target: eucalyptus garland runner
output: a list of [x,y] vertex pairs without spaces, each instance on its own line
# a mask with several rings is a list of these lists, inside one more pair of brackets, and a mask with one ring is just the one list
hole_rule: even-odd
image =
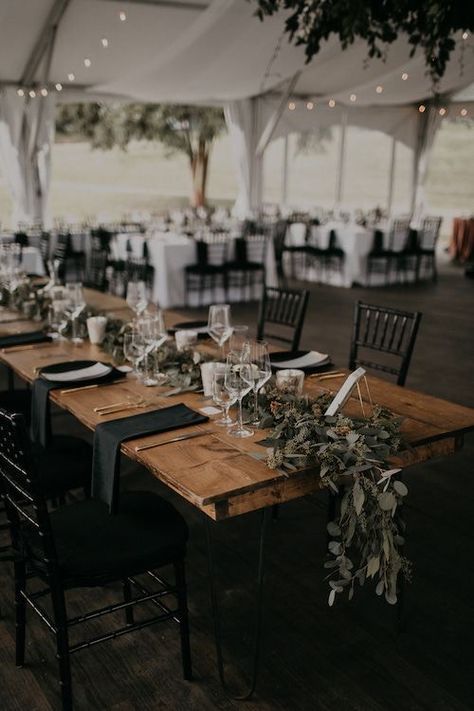
[[401,470],[389,467],[388,460],[400,447],[400,419],[384,408],[375,407],[371,415],[363,419],[353,419],[341,413],[328,418],[324,414],[332,398],[326,394],[314,399],[283,394],[273,388],[262,399],[262,417],[260,426],[272,430],[265,442],[269,448],[267,465],[272,468],[278,468],[290,475],[297,470],[311,467],[318,469],[322,485],[340,499],[340,510],[337,520],[329,522],[327,527],[330,538],[328,549],[330,559],[325,562],[330,587],[329,604],[333,604],[337,595],[347,590],[349,599],[353,597],[356,582],[362,586],[368,578],[377,582],[374,590],[391,604],[397,603],[397,581],[400,574],[410,579],[411,565],[402,554],[404,524],[399,514],[399,510],[408,491],[404,483],[396,479],[395,475]]

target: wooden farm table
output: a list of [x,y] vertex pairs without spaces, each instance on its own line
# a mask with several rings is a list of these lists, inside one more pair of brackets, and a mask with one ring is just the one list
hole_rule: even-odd
[[[137,452],[138,446],[170,439],[170,432],[132,440],[122,444],[122,453],[146,466],[152,474],[204,513],[209,567],[209,581],[219,677],[229,696],[233,696],[226,683],[221,638],[221,622],[216,588],[211,536],[212,523],[259,509],[261,513],[255,612],[255,632],[252,648],[252,662],[250,682],[245,692],[233,698],[248,699],[256,688],[263,606],[264,550],[265,534],[272,506],[318,491],[321,487],[319,472],[306,469],[288,476],[278,471],[269,469],[264,462],[252,455],[263,452],[257,441],[265,437],[265,432],[257,432],[254,437],[238,441],[210,421],[205,425],[185,429],[186,434],[205,428],[209,433],[200,437]],[[388,408],[403,418],[402,433],[408,447],[393,458],[394,465],[404,467],[439,456],[451,454],[462,445],[464,433],[474,429],[474,410],[394,385],[370,375],[368,381],[373,401]],[[92,431],[98,423],[183,402],[196,411],[207,404],[200,394],[184,393],[166,398],[159,395],[168,388],[148,388],[129,378],[111,385],[65,393],[58,389],[50,392],[51,400],[72,414]],[[66,360],[89,359],[111,360],[100,348],[87,343],[75,346],[67,342],[40,344],[28,350],[0,349],[0,360],[26,382],[33,381],[38,367]],[[100,417],[94,411],[95,407],[124,400],[127,396],[148,398],[151,402],[147,408]],[[114,316],[125,319],[131,316],[123,300],[88,291],[86,297],[89,303]],[[9,321],[5,310],[0,317],[0,336],[34,329],[39,324],[27,321]],[[342,380],[334,379],[319,382],[316,378],[306,378],[305,390],[314,396],[329,389],[337,390]],[[359,400],[352,396],[344,410],[350,415],[361,416]],[[187,318],[169,310],[165,315],[169,326]],[[362,396],[368,407],[367,396],[362,387]]]
[[[313,470],[305,470],[288,476],[267,466],[253,455],[264,451],[257,443],[266,433],[258,431],[254,437],[238,440],[228,435],[225,429],[215,425],[211,421],[204,426],[210,433],[204,436],[139,452],[135,451],[138,446],[171,438],[169,432],[128,441],[122,445],[122,453],[146,466],[160,480],[212,519],[221,520],[303,496],[319,489],[321,485],[318,473]],[[408,447],[393,459],[394,464],[403,467],[452,453],[462,445],[463,434],[474,429],[474,410],[389,383],[371,375],[368,380],[373,401],[388,408],[403,418],[402,433]],[[101,422],[182,402],[196,410],[208,404],[200,394],[184,393],[165,398],[159,396],[169,388],[148,388],[127,377],[118,383],[87,390],[65,393],[58,389],[50,392],[51,400],[72,414],[92,431]],[[27,350],[0,349],[0,361],[7,365],[24,381],[31,382],[35,377],[36,368],[64,360],[89,359],[112,360],[100,348],[89,343],[74,346],[66,341],[39,345]],[[127,411],[99,418],[93,408],[139,396],[149,399],[151,404],[145,409]],[[320,381],[307,377],[305,389],[309,394],[316,395],[331,389],[336,391],[343,380]],[[37,323],[23,321],[0,323],[0,336],[34,329]],[[350,415],[361,415],[360,404],[354,395],[344,409]],[[174,312],[167,312],[166,317],[169,326],[186,318]],[[114,301],[109,304],[114,311],[124,310],[124,301],[111,297]],[[202,427],[186,428],[186,434]],[[367,398],[362,389],[362,398]]]

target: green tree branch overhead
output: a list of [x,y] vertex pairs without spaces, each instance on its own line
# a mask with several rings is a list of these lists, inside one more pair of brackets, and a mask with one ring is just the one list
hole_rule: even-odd
[[369,58],[385,58],[388,46],[404,34],[411,46],[411,57],[419,47],[423,51],[428,72],[436,84],[444,74],[451,54],[456,45],[455,35],[459,32],[472,32],[474,28],[474,3],[470,0],[365,0],[361,2],[357,0],[250,0],[258,5],[256,13],[261,20],[282,10],[290,11],[284,28],[291,41],[298,45],[303,45],[308,63],[319,51],[322,43],[333,35],[338,36],[343,50],[360,38],[367,42]]
[[188,157],[192,176],[192,189],[191,204],[196,207],[204,205],[206,201],[206,190],[210,152],[215,139],[225,131],[225,119],[221,108],[178,105],[135,104],[67,104],[59,106],[56,123],[57,132],[61,136],[72,138],[80,136],[86,138],[94,148],[107,150],[117,146],[125,150],[131,140],[159,141],[165,146],[167,154],[183,153]]

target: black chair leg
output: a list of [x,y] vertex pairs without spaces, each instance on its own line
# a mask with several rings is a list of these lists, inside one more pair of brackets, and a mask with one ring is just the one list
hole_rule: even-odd
[[[131,587],[130,581],[126,577],[123,581],[123,592],[124,602],[128,603],[132,600]],[[125,620],[127,625],[134,625],[134,618],[133,611],[132,607],[126,607],[125,610]]]
[[16,658],[15,662],[17,667],[21,667],[24,665],[25,655],[26,614],[26,601],[21,593],[25,590],[26,580],[25,569],[25,565],[24,561],[15,561],[14,565],[15,585],[15,617],[16,639]]
[[183,674],[184,680],[192,681],[192,668],[190,644],[186,585],[184,563],[181,561],[174,564],[175,576],[177,592],[179,624],[180,632],[182,660]]
[[63,590],[52,589],[52,599],[56,631],[57,658],[58,660],[62,706],[62,711],[72,711],[73,707],[71,674],[70,669],[69,648],[67,623],[64,594]]

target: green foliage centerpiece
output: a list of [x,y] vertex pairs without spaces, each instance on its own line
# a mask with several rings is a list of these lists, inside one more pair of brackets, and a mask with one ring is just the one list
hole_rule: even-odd
[[397,603],[397,583],[399,574],[410,577],[410,564],[402,554],[404,524],[399,515],[399,509],[407,492],[406,485],[394,476],[401,470],[391,468],[387,461],[400,447],[400,420],[387,410],[376,405],[368,418],[354,419],[341,413],[331,417],[323,415],[332,398],[325,394],[317,398],[297,397],[271,388],[262,398],[262,414],[261,427],[272,429],[265,443],[269,448],[267,463],[269,467],[280,469],[288,475],[301,469],[314,468],[318,470],[322,485],[339,498],[339,513],[336,520],[329,522],[327,527],[330,540],[328,547],[330,559],[325,562],[330,586],[329,605],[333,604],[338,593],[348,592],[349,600],[353,596],[356,582],[362,586],[368,578],[376,581],[376,593],[384,596],[391,605]]

